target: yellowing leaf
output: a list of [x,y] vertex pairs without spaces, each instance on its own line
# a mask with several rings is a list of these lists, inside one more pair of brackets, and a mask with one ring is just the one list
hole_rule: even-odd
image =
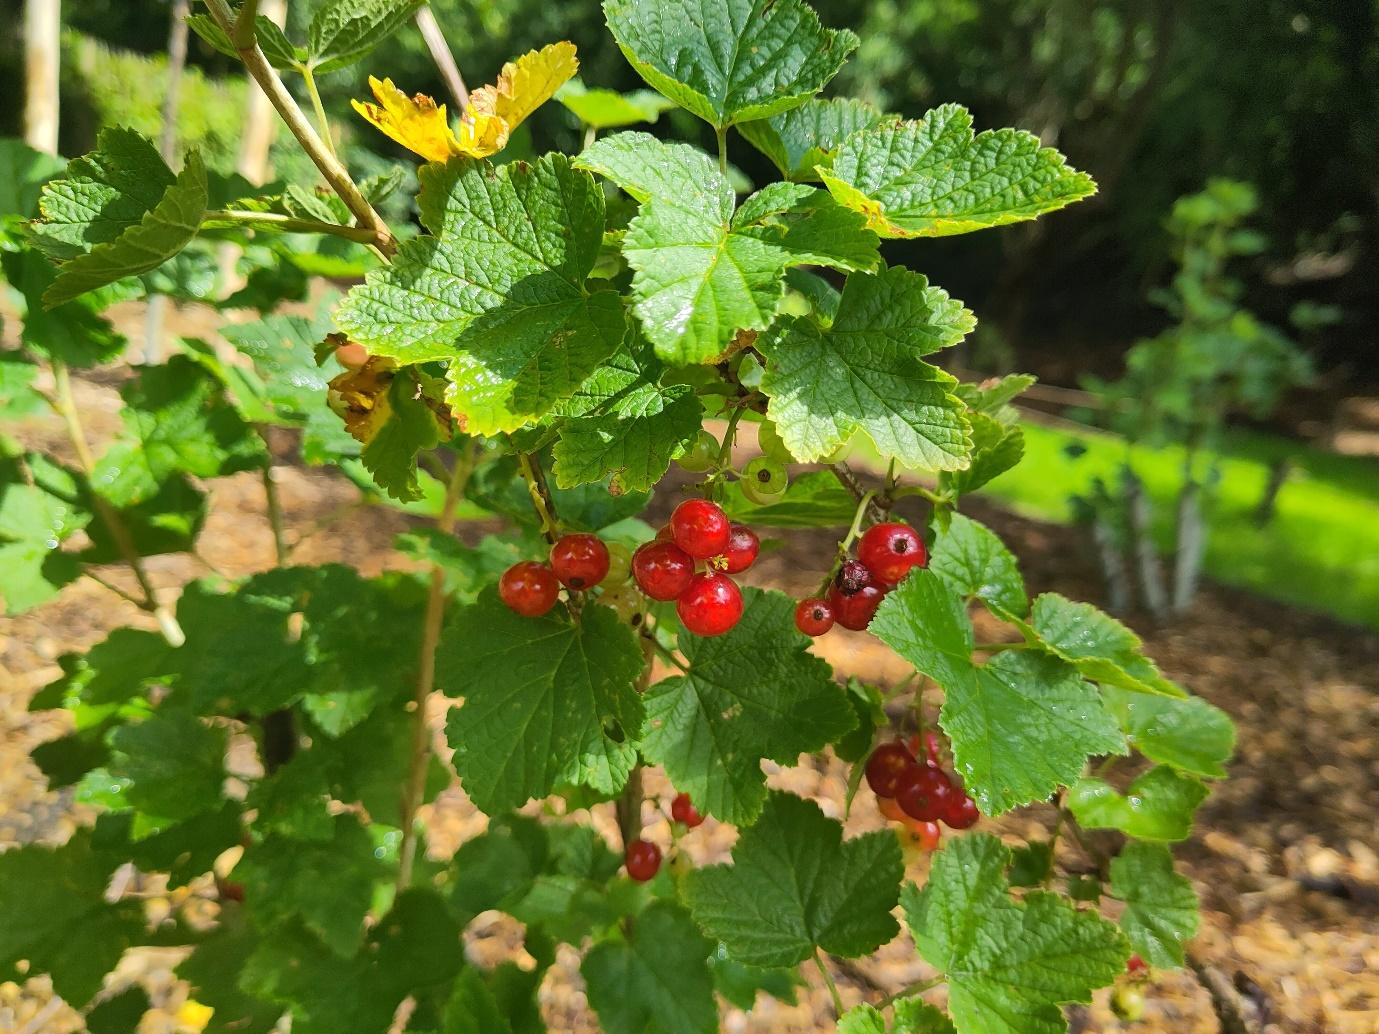
[[206,1028],[210,1021],[215,1010],[195,1000],[188,1000],[179,1009],[176,1016],[179,1031],[184,1031],[190,1034],[198,1034]]
[[381,81],[371,76],[369,82],[377,103],[351,101],[356,111],[389,137],[430,161],[443,161],[453,156],[487,157],[504,148],[513,130],[578,72],[575,45],[563,41],[530,52],[505,65],[495,84],[484,86],[472,94],[456,135],[446,118],[446,106],[422,94],[409,97],[388,79]]
[[370,75],[369,84],[378,104],[352,100],[353,107],[368,121],[396,142],[431,161],[442,161],[461,153],[458,141],[449,126],[445,105],[437,105],[433,99],[421,94],[410,97],[394,85],[391,79],[380,80]]
[[472,119],[478,125],[486,115],[496,116],[506,123],[510,132],[555,94],[560,87],[574,76],[579,67],[574,44],[567,42],[560,42],[545,46],[540,51],[532,51],[504,65],[495,85],[484,86],[472,94],[466,121]]

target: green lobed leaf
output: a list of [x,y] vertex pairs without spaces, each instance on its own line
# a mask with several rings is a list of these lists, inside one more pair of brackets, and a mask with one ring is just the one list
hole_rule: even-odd
[[1077,780],[1089,755],[1126,753],[1125,741],[1093,688],[1062,660],[1025,651],[1003,651],[981,666],[972,661],[973,631],[961,596],[932,571],[916,569],[883,601],[869,630],[946,691],[939,721],[952,743],[956,768],[984,814],[993,815],[1048,796],[1057,788]]
[[361,944],[374,881],[384,877],[386,869],[375,857],[373,840],[354,815],[335,816],[333,838],[328,841],[305,841],[272,835],[249,847],[230,875],[244,885],[248,912],[254,924],[266,933],[300,921],[339,957],[350,958]]
[[448,437],[442,419],[438,419],[436,403],[426,389],[434,387],[432,379],[403,370],[388,383],[386,416],[376,427],[360,453],[361,462],[379,488],[396,500],[407,502],[423,498],[418,478],[417,454],[437,446]]
[[755,343],[768,362],[761,388],[768,397],[768,413],[793,456],[808,463],[832,454],[860,429],[873,441],[884,458],[895,458],[907,465],[940,471],[966,467],[972,443],[964,405],[952,392],[957,380],[920,357],[956,343],[975,325],[971,313],[921,276],[899,266],[874,275],[849,275],[833,324],[824,326],[808,316],[781,319]]
[[0,139],[0,226],[9,217],[29,218],[35,215],[42,185],[62,171],[64,163],[57,157],[30,147],[18,138]]
[[819,173],[840,204],[868,214],[870,226],[884,237],[946,236],[1031,219],[1092,195],[1096,188],[1090,177],[1067,166],[1063,157],[1051,148],[1041,147],[1036,136],[1017,129],[992,130],[973,136],[971,113],[959,105],[946,103],[917,120],[892,122],[856,132],[841,143],[830,170]]
[[837,1034],[916,1034],[955,1034],[955,1029],[951,1020],[941,1011],[917,998],[900,998],[893,1002],[893,1025],[888,1026],[884,1016],[877,1008],[864,1003],[854,1007],[841,1017],[837,1029]]
[[1017,561],[998,536],[984,525],[961,514],[953,513],[947,528],[939,533],[932,552],[929,569],[962,597],[980,599],[999,616],[1021,617],[1029,612],[1029,604]]
[[747,1012],[755,1006],[759,992],[763,993],[785,1004],[797,1005],[796,988],[804,982],[795,967],[761,967],[748,965],[729,959],[725,946],[720,943],[708,958],[716,992],[731,1004]]
[[239,975],[259,942],[239,908],[222,909],[216,927],[174,971],[178,977],[188,982],[191,997],[215,1010],[203,1034],[267,1034],[275,1028],[283,1012],[282,1007],[251,996],[239,987]]
[[852,959],[869,953],[893,938],[899,928],[890,913],[896,902],[903,866],[898,840],[888,831],[869,833],[844,842],[842,824],[827,818],[816,803],[781,792],[771,792],[757,822],[743,830],[733,852],[733,862],[693,870],[683,879],[682,892],[698,926],[710,937],[723,942],[731,959],[757,966],[790,966],[805,960],[818,949]]
[[[182,250],[197,235],[208,201],[205,167],[198,153],[189,152],[183,169],[155,206],[146,211],[138,223],[127,226],[117,237],[97,244],[89,251],[63,261],[55,281],[43,294],[43,305],[50,309],[100,287],[152,270]],[[49,209],[45,202],[43,209],[46,219]]]
[[38,252],[30,247],[15,251],[0,251],[0,265],[9,284],[17,294],[19,313],[23,321],[19,340],[24,349],[77,368],[99,366],[115,359],[126,349],[127,341],[100,312],[106,300],[101,292],[83,296],[50,312],[42,306],[42,296],[57,278],[57,270]]
[[209,725],[187,711],[163,707],[145,720],[120,726],[110,739],[116,754],[110,767],[111,775],[131,781],[124,794],[130,805],[142,812],[153,825],[164,825],[218,808],[222,802],[227,740],[225,729]]
[[148,992],[137,984],[117,994],[106,999],[89,1011],[85,1017],[86,1034],[126,1034],[137,1029],[144,1014],[152,1007]]
[[1104,685],[1102,695],[1107,707],[1115,715],[1133,747],[1152,760],[1206,778],[1225,778],[1226,764],[1234,754],[1236,739],[1235,727],[1227,713],[1197,697],[1177,698],[1154,696]]
[[106,127],[97,136],[97,149],[68,163],[66,175],[49,181],[43,188],[39,201],[40,218],[31,225],[31,241],[54,262],[62,262],[119,238],[126,230],[138,226],[145,214],[155,207],[177,180],[151,140],[126,127]]
[[1067,805],[1079,823],[1086,828],[1113,828],[1138,839],[1157,841],[1182,841],[1189,835],[1195,811],[1208,795],[1208,790],[1202,783],[1167,766],[1156,766],[1132,781],[1124,796],[1103,780],[1094,778],[1081,779],[1069,789]]
[[989,416],[969,409],[967,416],[971,425],[973,449],[969,467],[964,470],[943,472],[939,479],[939,491],[949,491],[959,495],[975,491],[1017,465],[1024,456],[1024,434],[1019,426],[1008,426]]
[[655,123],[661,113],[674,106],[673,102],[652,91],[643,90],[621,93],[613,90],[587,87],[577,78],[569,81],[557,91],[555,98],[579,118],[582,123],[599,131],[641,123]]
[[[315,316],[270,314],[257,321],[221,327],[221,334],[238,352],[250,359],[261,382],[236,389],[235,382],[227,385],[241,406],[260,401],[267,411],[256,421],[299,425],[306,422],[314,415],[328,412],[325,400],[328,382],[343,370],[332,354],[318,365],[313,351],[331,329],[328,298]],[[332,422],[338,426],[338,420],[332,416]]]
[[702,426],[703,406],[691,385],[658,383],[662,366],[647,349],[638,354],[623,350],[591,375],[564,408],[568,415],[559,425],[559,437],[553,449],[555,481],[562,489],[603,480],[611,475],[611,485],[618,490],[649,491],[666,472],[672,459],[691,444]]
[[465,431],[482,434],[516,430],[570,395],[593,370],[616,351],[627,330],[621,301],[613,291],[585,291],[584,282],[598,257],[604,221],[603,192],[589,174],[572,168],[564,156],[548,155],[531,164],[516,162],[497,169],[489,163],[459,158],[422,167],[419,200],[422,222],[431,233],[404,244],[393,264],[370,273],[364,285],[352,289],[336,314],[338,324],[373,353],[411,364],[433,359],[453,359],[448,399]]
[[1127,905],[1119,921],[1133,948],[1150,966],[1166,968],[1183,966],[1185,960],[1184,944],[1195,936],[1199,925],[1198,899],[1190,880],[1174,871],[1172,854],[1165,845],[1131,841],[1110,864],[1111,893]]
[[813,189],[781,184],[752,196],[734,216],[735,190],[707,155],[685,144],[666,144],[645,133],[624,132],[595,141],[575,162],[612,180],[642,204],[623,237],[622,251],[633,271],[634,309],[659,358],[676,365],[710,362],[726,350],[739,332],[761,330],[770,324],[784,292],[783,277],[789,266],[818,263],[844,269],[870,269],[877,261],[873,238],[862,221],[834,206]]
[[409,20],[426,0],[332,0],[316,9],[308,29],[309,62],[318,75],[347,67],[361,60]]
[[1092,990],[1111,983],[1124,967],[1130,951],[1119,929],[1093,912],[1077,910],[1067,899],[1035,890],[1019,901],[1011,898],[1004,871],[1010,859],[1010,851],[994,836],[979,834],[952,839],[934,856],[927,884],[921,889],[908,884],[901,895],[907,922],[921,956],[946,974],[950,1009],[957,1034],[1059,1034],[1068,1028],[1059,1004],[1090,1001]]
[[152,498],[162,483],[177,474],[209,478],[262,467],[268,458],[264,443],[226,399],[220,383],[191,358],[173,355],[164,366],[146,366],[121,389],[124,432],[99,459],[90,478],[99,493],[117,507],[128,507]]
[[659,0],[655,5],[628,0],[604,0],[604,11],[609,28],[633,68],[656,90],[716,127],[769,116],[805,102],[834,76],[860,40],[851,31],[824,29],[815,13],[801,0]]
[[110,905],[103,896],[117,862],[93,850],[90,830],[78,830],[65,845],[54,848],[31,844],[0,853],[0,973],[8,979],[23,980],[15,965],[21,959],[29,961],[28,972],[49,974],[56,993],[78,1008],[101,988],[102,981],[134,939],[142,935],[145,926],[141,910],[128,904]]
[[[257,15],[255,19],[255,32],[258,45],[271,65],[280,70],[292,69],[306,57],[305,51],[292,45],[278,25],[264,15]],[[200,13],[187,16],[188,26],[210,46],[221,53],[238,60],[240,56],[229,37],[209,15]]]
[[81,574],[76,558],[60,549],[63,542],[93,519],[88,505],[84,505],[82,485],[72,473],[36,452],[0,459],[0,595],[7,613],[15,615],[47,601]]
[[1143,654],[1143,644],[1137,635],[1124,625],[1091,604],[1073,601],[1057,593],[1044,593],[1034,601],[1030,622],[1037,641],[1051,652],[1072,664],[1087,678],[1105,684],[1144,693],[1183,697],[1185,692],[1160,674],[1153,662]]
[[621,787],[637,757],[631,738],[643,722],[643,704],[635,689],[643,658],[632,631],[607,607],[586,604],[576,624],[561,606],[543,618],[525,618],[508,609],[490,588],[473,605],[457,610],[449,620],[437,658],[437,685],[448,693],[464,697],[464,705],[452,712],[446,729],[455,753],[452,761],[471,800],[488,814],[549,794],[561,782],[583,784],[611,794]]
[[857,721],[842,687],[832,680],[828,665],[807,651],[809,640],[794,628],[794,601],[782,593],[743,588],[744,612],[738,624],[725,635],[705,639],[680,630],[680,646],[689,664],[689,673],[659,681],[645,693],[646,721],[642,729],[641,751],[648,761],[662,765],[677,788],[688,793],[701,811],[738,824],[751,822],[767,799],[762,759],[793,765],[801,753],[816,751],[849,731]]
[[714,998],[713,980],[706,960],[712,945],[701,935],[687,913],[677,905],[665,901],[653,903],[637,915],[625,940],[606,940],[597,944],[587,953],[580,968],[587,990],[588,998],[606,1034],[711,1034],[718,1030],[718,1012]]
[[831,166],[832,157],[843,140],[856,131],[875,126],[884,116],[867,102],[850,98],[814,99],[769,118],[739,123],[738,130],[745,138],[770,159],[787,179],[799,181],[820,179],[816,168]]

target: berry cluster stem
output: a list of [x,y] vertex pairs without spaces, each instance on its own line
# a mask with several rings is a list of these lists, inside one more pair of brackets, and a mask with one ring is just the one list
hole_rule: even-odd
[[839,544],[835,558],[816,595],[822,596],[837,573],[841,565],[846,559],[853,544],[860,535],[862,523],[867,516],[875,495],[874,490],[863,490],[848,531]]
[[[409,767],[401,804],[402,841],[400,846],[397,888],[400,892],[410,884],[416,853],[416,816],[424,795],[426,773],[430,757],[430,728],[427,721],[427,704],[434,689],[436,652],[444,616],[445,594],[445,572],[438,563],[431,568],[415,694],[412,703],[412,734]],[[474,464],[474,453],[471,447],[459,456],[450,478],[437,527],[444,534],[452,533],[454,527],[456,510]]]
[[829,969],[818,950],[816,949],[813,960],[823,978],[830,993],[835,1014],[835,1018],[841,1018],[845,1010],[837,985]]
[[554,513],[554,507],[546,481],[535,453],[518,451],[517,455],[519,468],[540,521],[542,533],[552,545],[559,537],[559,528]]

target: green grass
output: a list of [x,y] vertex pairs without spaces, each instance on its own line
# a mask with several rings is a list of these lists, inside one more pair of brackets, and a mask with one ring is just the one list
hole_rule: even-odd
[[[1229,434],[1222,447],[1221,478],[1211,501],[1205,571],[1214,580],[1354,622],[1379,628],[1379,464],[1372,460],[1332,455],[1280,438],[1240,431]],[[1126,449],[1121,439],[1088,429],[1053,427],[1025,422],[1026,452],[1024,462],[989,485],[984,493],[1027,515],[1064,523],[1072,519],[1070,496],[1086,491],[1097,474],[1113,483]],[[1156,535],[1164,547],[1171,542],[1174,498],[1181,479],[1182,451],[1176,448],[1137,452],[1136,466],[1156,507]],[[1257,527],[1252,516],[1267,481],[1270,461],[1282,455],[1293,458],[1294,471],[1278,496],[1275,516],[1267,527]],[[1074,460],[1065,448],[1076,441],[1087,452]]]

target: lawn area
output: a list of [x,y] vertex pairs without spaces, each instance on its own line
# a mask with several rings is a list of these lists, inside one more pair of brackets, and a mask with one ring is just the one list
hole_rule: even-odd
[[[1213,496],[1205,571],[1214,580],[1367,625],[1379,628],[1379,461],[1324,453],[1289,440],[1238,430],[1223,443],[1222,478]],[[1087,429],[1024,422],[1026,452],[1024,461],[987,487],[985,493],[1021,513],[1059,522],[1071,520],[1070,494],[1085,490],[1096,474],[1111,479],[1124,455],[1124,442],[1113,436]],[[1182,450],[1170,448],[1140,454],[1136,465],[1159,509],[1157,532],[1165,546],[1171,541],[1172,501],[1181,476]],[[1268,478],[1269,462],[1281,455],[1291,456],[1295,469],[1278,496],[1276,515],[1268,527],[1258,528],[1252,516]],[[1076,441],[1087,449],[1081,457],[1071,459],[1065,448]]]

